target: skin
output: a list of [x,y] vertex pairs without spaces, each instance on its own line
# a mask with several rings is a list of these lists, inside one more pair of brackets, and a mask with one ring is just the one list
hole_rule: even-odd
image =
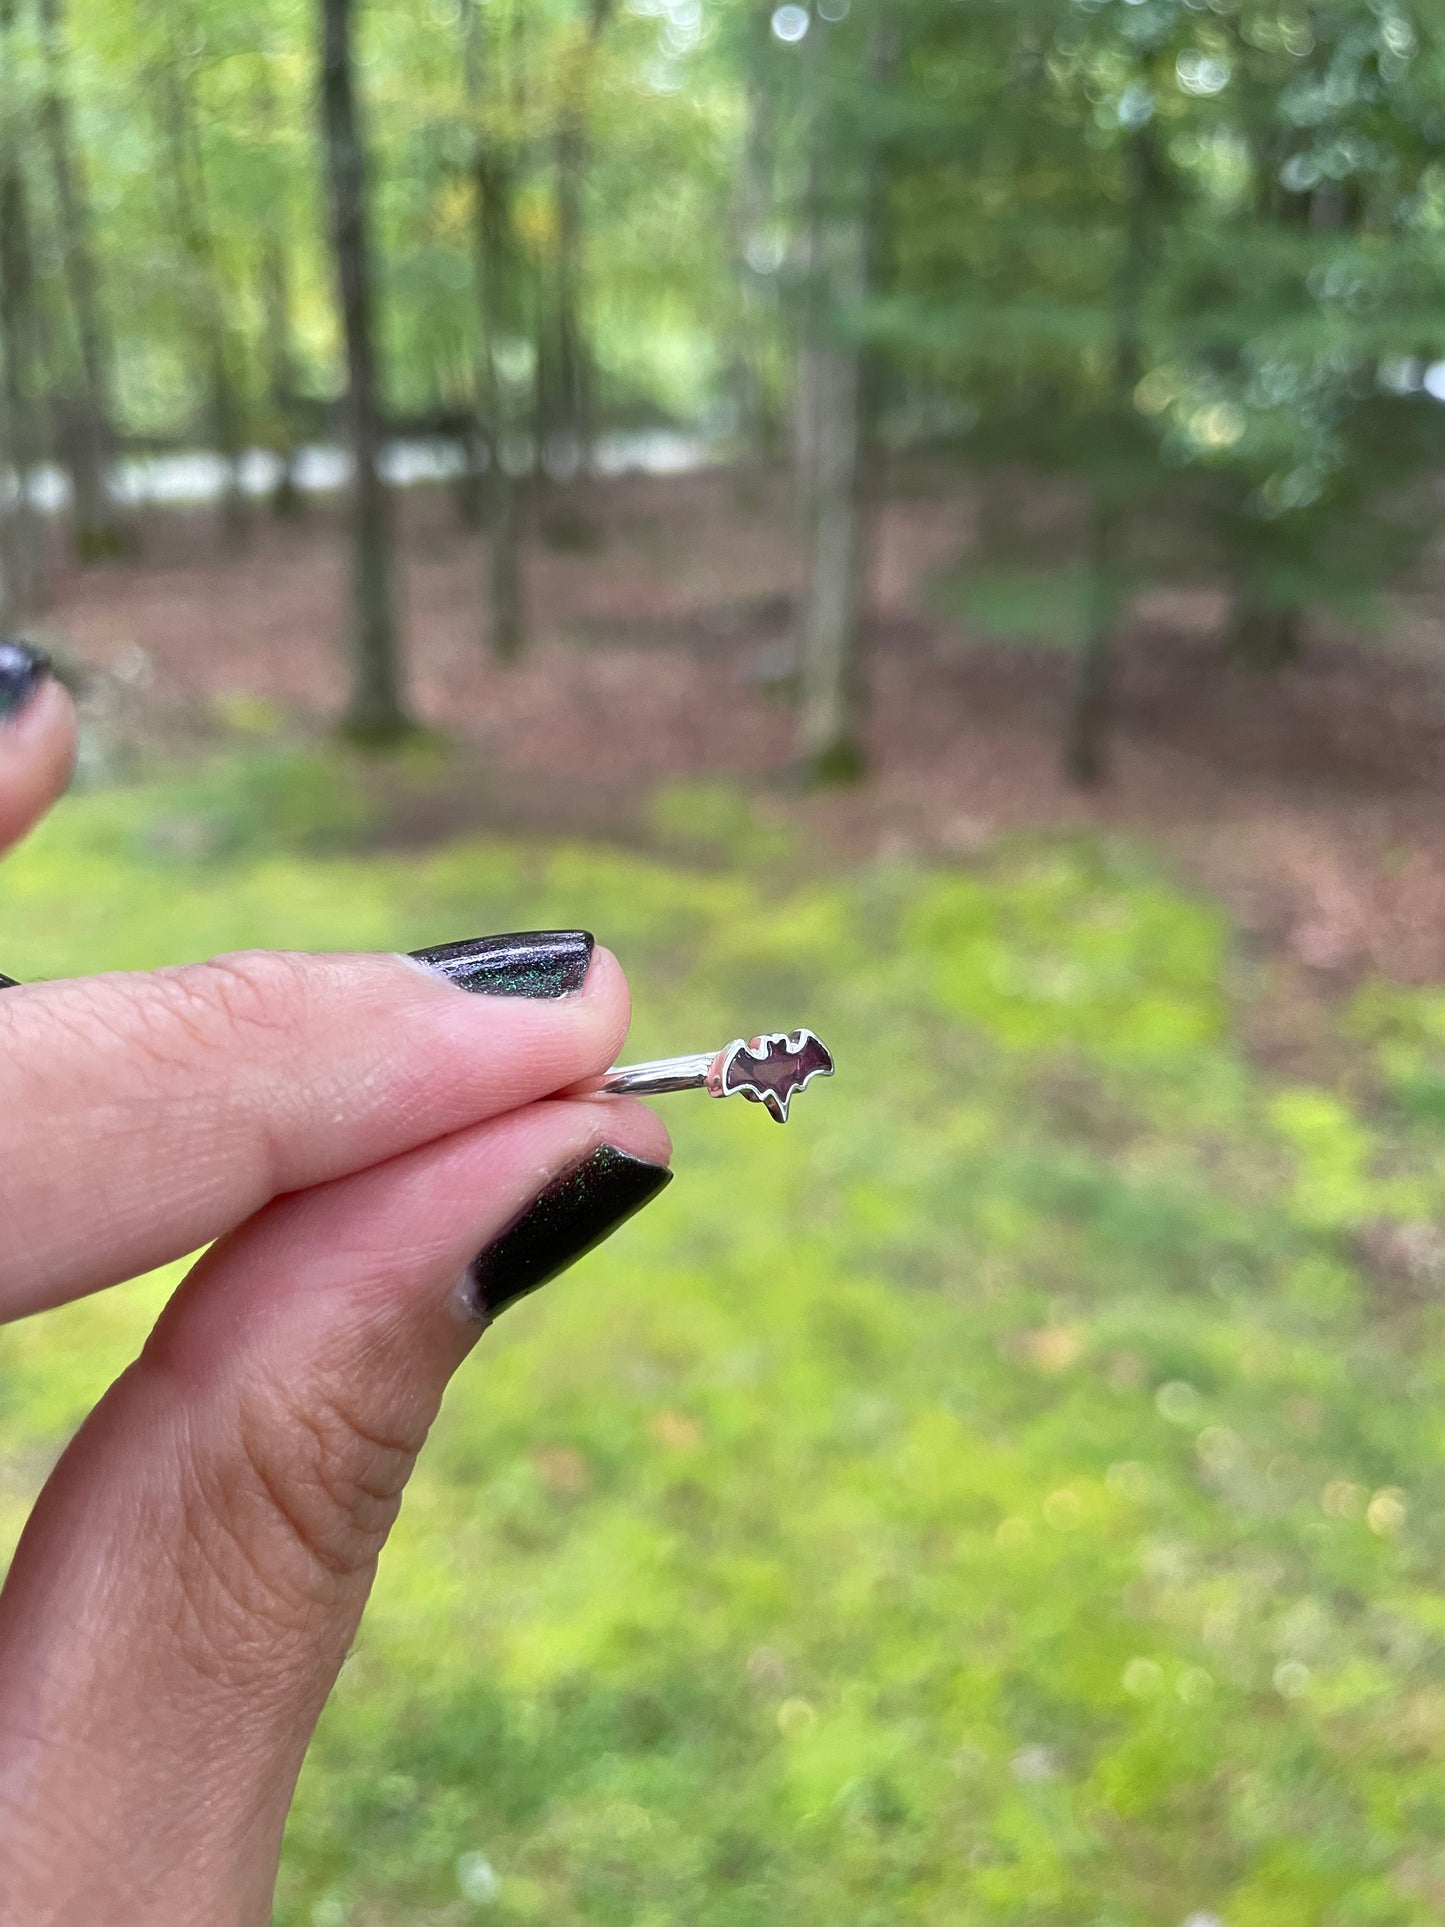
[[[671,1152],[660,1120],[632,1101],[550,1098],[613,1062],[629,1025],[628,989],[615,959],[599,949],[582,992],[550,1003],[471,996],[401,958],[244,955],[190,968],[25,987],[0,994],[0,1322],[96,1291],[209,1244],[138,1358],[92,1413],[42,1490],[0,1597],[0,1835],[5,1917],[34,1926],[258,1927],[268,1920],[285,1817],[312,1730],[354,1634],[403,1491],[449,1380],[481,1336],[458,1291],[468,1263],[555,1176],[604,1142],[661,1164]],[[0,731],[0,839],[13,843],[63,789],[74,748],[74,721],[65,692],[52,683]]]

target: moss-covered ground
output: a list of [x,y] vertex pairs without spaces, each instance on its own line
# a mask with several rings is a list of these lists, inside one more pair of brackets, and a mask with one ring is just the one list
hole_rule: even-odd
[[[1131,851],[1089,841],[1024,840],[961,868],[828,871],[723,793],[674,792],[657,810],[661,853],[507,840],[388,852],[338,769],[311,759],[255,762],[74,800],[0,871],[0,966],[21,977],[140,966],[244,946],[405,948],[493,929],[586,923],[624,958],[637,994],[636,1054],[701,1048],[741,1031],[812,1022],[836,1050],[840,1075],[802,1099],[786,1136],[750,1107],[672,1101],[679,1182],[612,1245],[498,1325],[452,1390],[301,1785],[280,1892],[282,1927],[534,1922],[552,1927],[1183,1927],[1406,1927],[1445,1916],[1445,1122],[1445,997],[1367,985],[1337,1012],[1343,1077],[1284,1085],[1252,1064],[1239,1041],[1263,981],[1221,917]],[[46,1466],[175,1281],[169,1273],[0,1334],[0,1550],[11,1544]]]

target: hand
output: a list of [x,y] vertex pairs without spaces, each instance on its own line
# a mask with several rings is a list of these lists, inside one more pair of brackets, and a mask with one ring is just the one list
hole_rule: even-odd
[[[498,1310],[595,1242],[666,1183],[667,1138],[656,1117],[628,1101],[548,1098],[611,1064],[629,1023],[626,984],[614,959],[579,933],[513,944],[456,946],[433,959],[245,955],[185,969],[0,989],[0,1321],[96,1291],[209,1244],[136,1361],[93,1412],[43,1488],[0,1597],[0,1918],[33,1927],[192,1927],[268,1921],[284,1821],[306,1745],[358,1623],[383,1543],[448,1380]],[[63,785],[75,737],[68,698],[46,675],[20,675],[0,644],[0,829],[13,841]],[[6,705],[5,691],[28,679],[25,702]]]

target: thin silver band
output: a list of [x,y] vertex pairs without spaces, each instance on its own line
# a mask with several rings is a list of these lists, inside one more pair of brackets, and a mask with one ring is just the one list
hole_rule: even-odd
[[619,1066],[584,1088],[591,1094],[655,1096],[706,1088],[719,1055],[714,1053],[660,1060],[631,1066]]
[[736,1094],[765,1107],[777,1123],[787,1123],[792,1099],[817,1076],[833,1076],[835,1067],[831,1054],[813,1031],[801,1027],[790,1033],[772,1033],[750,1040],[736,1039],[718,1052],[616,1067],[596,1080],[578,1087],[576,1094],[655,1096],[702,1089],[716,1099]]

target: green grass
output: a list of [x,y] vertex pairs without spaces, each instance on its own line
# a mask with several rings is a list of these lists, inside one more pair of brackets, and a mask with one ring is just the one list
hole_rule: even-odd
[[[709,845],[689,862],[604,849],[474,841],[420,854],[357,854],[367,810],[334,768],[261,763],[135,792],[78,798],[0,873],[0,963],[19,976],[174,960],[242,944],[410,946],[500,927],[587,922],[625,958],[636,987],[638,1054],[695,1048],[742,1030],[811,1021],[836,1049],[839,1078],[807,1094],[786,1137],[751,1108],[672,1102],[679,1182],[584,1268],[504,1319],[454,1386],[301,1785],[281,1885],[282,1927],[471,1922],[632,1927],[975,1927],[1175,1927],[1197,1914],[1240,1927],[1425,1926],[1445,1913],[1445,1256],[1444,999],[1373,987],[1342,1013],[1350,1087],[1277,1086],[1249,1065],[1236,1041],[1253,982],[1221,917],[1132,854],[1086,842],[1023,842],[969,870],[878,869],[817,879],[785,838],[708,796],[671,796],[658,820]],[[0,1531],[8,1543],[65,1433],[136,1343],[169,1281],[161,1278],[0,1334]]]

